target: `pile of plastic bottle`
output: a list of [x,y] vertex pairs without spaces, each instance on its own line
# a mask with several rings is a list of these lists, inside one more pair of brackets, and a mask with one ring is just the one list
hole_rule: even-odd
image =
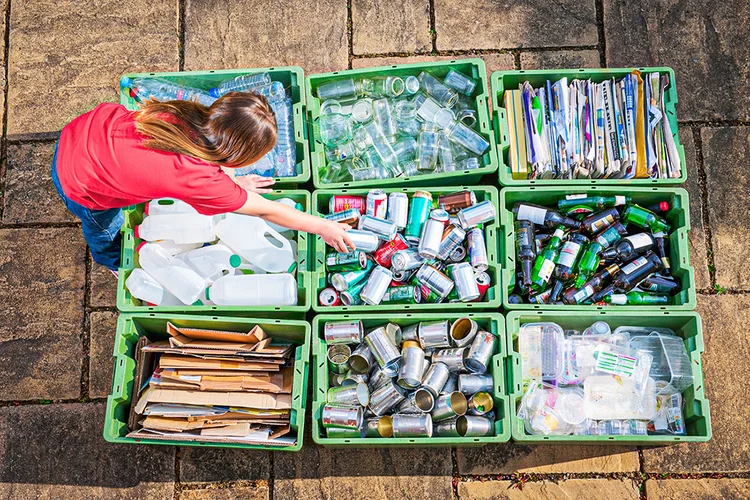
[[297,175],[296,162],[296,145],[294,135],[293,102],[287,95],[283,84],[278,81],[272,81],[269,73],[241,75],[223,82],[216,88],[205,90],[178,84],[164,78],[155,77],[121,78],[121,87],[130,89],[130,95],[141,103],[150,99],[159,101],[180,100],[192,100],[209,107],[220,97],[230,92],[253,92],[266,97],[275,114],[277,127],[277,142],[275,148],[254,164],[236,169],[235,175],[257,174],[268,177],[292,177]]
[[557,323],[529,323],[521,326],[518,336],[518,349],[525,392],[518,408],[518,418],[523,421],[528,435],[686,435],[686,425],[683,414],[683,392],[693,385],[692,365],[683,340],[670,329],[662,328],[621,326],[612,331],[607,323],[599,321],[583,331],[565,331]]
[[371,78],[334,80],[316,87],[317,97],[321,100],[320,117],[314,125],[317,131],[316,137],[325,147],[326,164],[319,173],[323,183],[393,178],[477,169],[482,165],[482,156],[489,147],[487,140],[473,129],[477,123],[477,112],[471,98],[477,87],[477,81],[451,68],[442,81],[426,71],[404,78],[396,76],[376,76]]
[[[149,201],[143,210],[146,216],[141,224],[135,227],[134,236],[144,241],[137,248],[139,266],[130,273],[125,283],[132,296],[150,305],[291,306],[297,304],[297,283],[295,278],[297,247],[295,232],[256,217],[230,213],[216,216],[201,215],[186,203],[169,198]],[[277,201],[293,207],[296,202],[287,198]]]

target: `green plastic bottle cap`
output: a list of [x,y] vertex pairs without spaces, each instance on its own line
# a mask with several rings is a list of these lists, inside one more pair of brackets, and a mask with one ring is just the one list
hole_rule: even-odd
[[234,254],[230,257],[229,261],[230,265],[234,268],[238,268],[241,264],[241,257],[238,255]]
[[206,300],[210,300],[210,288],[206,288],[205,291],[205,296]]

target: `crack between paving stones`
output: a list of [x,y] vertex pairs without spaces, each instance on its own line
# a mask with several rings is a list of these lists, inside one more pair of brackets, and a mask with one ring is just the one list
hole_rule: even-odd
[[353,47],[353,25],[352,4],[352,0],[347,0],[346,6],[347,12],[346,30],[348,50],[347,59],[348,57],[348,69],[352,69],[352,62],[354,58]]
[[2,128],[2,138],[0,141],[0,220],[4,217],[5,188],[7,165],[8,140],[7,139],[8,111],[8,96],[9,58],[10,36],[10,24],[11,0],[8,1],[5,13],[4,11],[5,21],[5,26],[4,39],[5,43],[4,52],[4,66],[3,70],[5,79],[3,87],[4,96]]
[[458,484],[460,483],[461,479],[458,468],[457,457],[457,451],[454,446],[451,450],[452,474],[452,479],[451,483],[452,485],[453,499],[459,499]]
[[49,223],[43,222],[31,222],[29,223],[4,223],[0,224],[0,229],[39,229],[62,228],[81,228],[81,222],[53,222]]
[[429,18],[430,34],[432,49],[432,51],[436,53],[438,52],[437,45],[436,16],[436,12],[434,0],[429,0],[428,9]]
[[181,489],[181,483],[180,479],[181,469],[181,447],[175,447],[174,481],[173,499],[178,500],[180,495]]
[[597,31],[599,42],[597,49],[599,51],[600,65],[603,69],[607,67],[606,56],[606,42],[604,22],[604,9],[602,0],[596,0],[595,2]]
[[178,5],[178,71],[184,71],[185,55],[185,47],[186,35],[185,31],[186,9],[186,0],[179,0]]
[[[268,500],[274,500],[275,473],[275,452],[271,451],[269,454],[269,466],[268,489]],[[307,401],[310,401],[309,397]]]
[[84,279],[83,321],[81,337],[82,360],[81,362],[80,397],[84,400],[88,400],[90,393],[89,387],[90,383],[90,356],[91,334],[91,311],[90,307],[91,287],[91,274],[90,251],[87,245],[84,252]]
[[707,175],[705,170],[702,139],[700,126],[691,126],[696,153],[696,161],[698,169],[698,180],[700,195],[699,205],[701,210],[700,215],[705,233],[705,242],[708,262],[707,262],[711,286],[716,290],[716,272],[713,248],[713,237],[710,223],[708,202],[709,203],[707,183]]

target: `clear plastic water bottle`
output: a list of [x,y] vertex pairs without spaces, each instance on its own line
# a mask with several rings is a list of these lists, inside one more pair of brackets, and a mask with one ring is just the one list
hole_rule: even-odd
[[243,167],[239,167],[234,170],[235,176],[244,176],[253,174],[265,177],[273,177],[277,163],[277,154],[275,149],[270,151],[266,155],[256,162],[250,165]]
[[264,72],[255,74],[241,75],[223,82],[216,88],[212,88],[210,91],[210,95],[217,98],[227,93],[237,91],[243,91],[245,92],[261,86],[266,85],[271,83],[271,78],[269,74]]
[[187,203],[180,200],[169,198],[153,199],[144,205],[144,215],[150,216],[151,215],[158,215],[178,213],[198,213],[195,209]]
[[297,283],[293,276],[287,273],[280,274],[261,274],[225,276],[215,281],[211,287],[206,290],[205,297],[220,306],[291,306],[297,304]]
[[197,214],[178,213],[174,214],[157,215],[146,217],[142,223],[134,228],[134,235],[138,238],[151,242],[162,240],[170,240],[180,244],[202,243],[213,242],[216,238],[213,217]]
[[252,91],[265,97],[271,103],[282,101],[286,98],[286,94],[284,86],[281,82],[274,81],[268,84],[253,88]]
[[121,88],[131,88],[131,96],[141,102],[151,99],[160,101],[181,100],[194,100],[205,106],[210,106],[217,100],[207,92],[200,89],[179,85],[168,80],[154,77],[143,77],[135,78],[123,77],[120,82]]
[[228,247],[220,243],[214,245],[210,245],[181,254],[178,258],[186,264],[209,283],[211,283],[223,276],[233,274],[235,269],[241,265],[241,258]]
[[275,113],[277,126],[277,142],[274,150],[276,154],[276,158],[275,173],[276,177],[292,177],[297,175],[296,160],[296,145],[294,128],[293,105],[291,98],[287,98],[281,101],[271,103]]
[[197,301],[203,294],[206,287],[206,281],[186,264],[178,258],[173,257],[160,246],[147,243],[143,243],[137,248],[141,268],[152,277],[165,289],[177,297],[183,304],[190,305]]
[[295,261],[295,256],[292,250],[290,242],[260,218],[236,214],[227,214],[227,217],[216,225],[216,233],[222,242],[243,258],[268,272],[284,272],[291,268]]

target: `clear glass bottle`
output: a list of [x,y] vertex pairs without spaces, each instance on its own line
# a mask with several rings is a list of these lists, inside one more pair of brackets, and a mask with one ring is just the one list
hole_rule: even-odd
[[398,97],[405,91],[405,84],[402,78],[395,76],[378,76],[368,79],[363,79],[358,82],[361,94],[374,98],[391,97]]
[[339,114],[328,114],[319,117],[318,124],[321,140],[327,146],[335,146],[349,141],[352,137],[352,133],[351,120],[346,116]]
[[372,142],[373,147],[382,160],[384,166],[389,169],[397,168],[398,164],[398,160],[394,151],[390,143],[376,122],[373,121],[363,126],[364,128],[369,135]]
[[417,118],[417,106],[412,100],[401,99],[396,102],[394,106],[393,112],[397,127],[400,134],[414,137],[418,136],[421,129],[421,125]]

